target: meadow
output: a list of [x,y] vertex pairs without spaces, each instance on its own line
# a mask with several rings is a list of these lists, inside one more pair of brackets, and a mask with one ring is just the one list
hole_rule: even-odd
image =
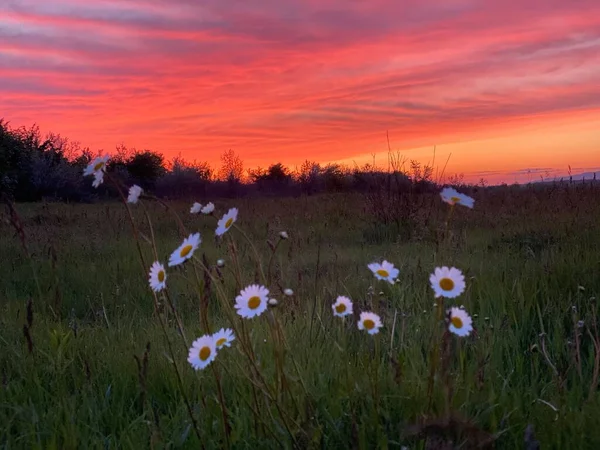
[[[600,186],[592,184],[563,184],[532,187],[482,188],[473,193],[475,208],[451,207],[436,193],[422,194],[419,210],[406,221],[384,223],[375,218],[367,196],[352,193],[298,197],[215,200],[215,216],[190,214],[190,202],[163,203],[142,197],[138,204],[129,205],[137,230],[135,234],[124,203],[75,204],[49,203],[17,204],[3,211],[0,232],[0,444],[4,449],[139,448],[332,448],[441,448],[538,448],[577,449],[600,448],[600,339],[597,300],[600,296]],[[187,235],[199,232],[203,241],[187,263],[167,268],[167,290],[154,294],[148,284],[148,269],[156,257],[164,263]],[[204,334],[235,326],[236,338],[204,369],[195,371],[187,360],[191,342]],[[239,291],[252,283],[265,284],[275,302],[261,315],[248,320],[236,315],[233,306]],[[440,266],[455,266],[465,274],[466,291],[455,299],[435,298],[428,276]],[[465,338],[449,333],[442,310],[462,304],[473,320],[473,332]],[[367,265],[386,259],[400,269],[396,284],[376,279]],[[373,336],[356,327],[360,311],[376,311],[384,326]],[[234,206],[240,211],[236,224],[220,239],[215,239],[216,220]],[[334,317],[331,306],[340,294],[353,300],[354,316]]]

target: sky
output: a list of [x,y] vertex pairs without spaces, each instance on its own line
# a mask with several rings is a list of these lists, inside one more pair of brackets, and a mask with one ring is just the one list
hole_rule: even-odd
[[112,152],[119,145],[157,151],[169,158],[177,155],[218,166],[221,153],[232,148],[249,168],[280,162],[294,168],[306,160],[361,165],[369,161],[385,167],[389,148],[406,159],[433,164],[446,175],[463,174],[467,181],[509,182],[526,181],[563,173],[600,170],[600,1],[592,0],[210,0],[0,0],[0,115],[13,126],[39,125],[42,132],[52,131],[93,150]]

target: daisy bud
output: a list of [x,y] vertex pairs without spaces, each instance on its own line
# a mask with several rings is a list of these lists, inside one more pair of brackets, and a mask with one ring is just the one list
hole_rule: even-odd
[[225,263],[226,262],[222,259],[218,259],[217,262],[217,266],[220,268],[224,267]]
[[287,240],[289,237],[288,233],[285,231],[281,231],[279,234],[280,238],[283,240]]
[[290,297],[294,295],[294,293],[292,289],[288,288],[287,287],[284,291],[284,295]]
[[274,307],[278,305],[278,301],[276,299],[272,298],[268,300],[268,302],[269,306],[270,306]]

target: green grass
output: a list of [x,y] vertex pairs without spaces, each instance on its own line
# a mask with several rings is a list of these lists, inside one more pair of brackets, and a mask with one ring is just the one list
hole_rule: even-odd
[[[450,224],[449,239],[439,243],[448,208],[434,197],[432,214],[414,224],[420,228],[411,241],[395,225],[374,223],[365,211],[365,199],[353,194],[293,199],[256,199],[216,202],[219,216],[232,206],[240,208],[239,224],[258,250],[265,270],[271,253],[266,240],[277,243],[279,230],[287,230],[291,239],[281,242],[273,259],[271,291],[280,304],[258,318],[244,322],[265,387],[251,372],[239,338],[205,371],[193,372],[173,314],[163,300],[160,306],[175,359],[171,356],[147,283],[146,268],[142,268],[125,207],[121,204],[78,205],[56,204],[17,205],[40,289],[33,278],[32,266],[10,224],[0,223],[0,445],[4,448],[221,448],[226,446],[219,395],[212,366],[218,371],[231,430],[229,440],[232,448],[325,448],[425,448],[425,440],[410,435],[417,427],[452,415],[495,437],[495,448],[523,448],[525,426],[532,424],[542,448],[598,448],[600,444],[600,396],[589,388],[594,380],[594,322],[600,290],[600,207],[592,194],[577,187],[554,193],[532,191],[478,192],[475,209],[457,208]],[[465,339],[450,335],[446,376],[437,375],[430,409],[427,389],[432,343],[440,343],[441,330],[428,277],[437,265],[454,265],[466,273],[467,292],[446,305],[463,305],[474,318],[476,332]],[[211,331],[230,326],[228,314],[240,289],[231,270],[235,266],[227,240],[214,242],[215,218],[189,215],[189,204],[173,205],[189,232],[199,231],[204,239],[197,256],[204,254],[211,265],[224,257],[223,283],[215,280],[207,292]],[[199,314],[201,301],[190,261],[183,270],[168,269],[169,294],[183,322],[188,343],[204,333]],[[164,262],[181,241],[175,218],[160,205],[146,200],[160,259]],[[381,315],[385,327],[374,337],[357,330],[355,319],[343,321],[331,315],[331,304],[339,294],[353,298],[355,312],[373,309]],[[248,243],[236,229],[230,230],[240,262],[243,287],[258,280],[255,257]],[[400,282],[394,286],[374,280],[366,264],[386,258],[400,268]],[[275,361],[282,341],[273,334],[275,319],[285,334],[284,372],[286,383],[282,389]],[[32,353],[24,335],[28,300],[33,299]],[[151,232],[140,204],[132,208],[140,231],[149,236]],[[464,432],[455,444],[467,449],[476,442],[475,432]],[[135,355],[141,360],[149,342],[147,373],[140,378]],[[579,353],[575,350],[576,321],[582,319]],[[152,247],[141,241],[147,265],[153,261]],[[292,287],[296,296],[286,299],[279,288]],[[185,399],[189,401],[200,439],[189,416]],[[265,393],[279,389],[276,402]],[[228,304],[219,296],[215,286],[221,286]],[[451,404],[446,404],[448,386],[452,388]],[[181,376],[182,392],[172,362]]]

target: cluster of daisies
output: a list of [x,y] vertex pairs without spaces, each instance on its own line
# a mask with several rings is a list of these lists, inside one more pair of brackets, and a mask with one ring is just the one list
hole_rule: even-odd
[[[200,245],[202,241],[200,233],[191,233],[171,254],[168,261],[168,267],[179,266],[191,258]],[[166,288],[166,274],[164,265],[156,260],[150,268],[149,281],[150,286],[155,292],[159,292]],[[238,208],[231,208],[218,222],[215,232],[216,236],[222,236],[236,222],[238,215]],[[203,208],[209,206],[207,214],[211,214],[214,210],[214,205],[210,203]],[[225,263],[219,259],[218,265],[222,267]]]
[[[436,298],[446,298],[453,299],[461,295],[466,288],[465,278],[461,271],[454,267],[436,267],[429,278],[430,284]],[[468,336],[473,329],[471,316],[462,307],[451,307],[447,312],[447,321],[449,331],[461,337]],[[397,282],[399,271],[391,262],[384,260],[380,263],[374,262],[367,266],[377,279],[393,284]],[[380,316],[375,313],[367,311],[360,313],[357,325],[359,330],[364,330],[371,334],[377,334],[383,326]],[[440,193],[442,200],[452,206],[462,205],[471,209],[474,205],[474,199],[447,186]],[[338,296],[335,302],[331,305],[334,316],[343,317],[353,315],[353,302],[346,296]]]
[[[466,285],[464,276],[460,270],[453,267],[449,268],[445,266],[436,268],[429,279],[436,298],[456,298],[464,292]],[[448,330],[459,336],[468,336],[472,330],[472,319],[462,307],[452,307],[447,312]],[[399,271],[392,263],[385,260],[381,263],[374,263],[367,265],[377,279],[387,281],[391,284],[395,284]],[[357,324],[359,330],[363,330],[371,334],[377,334],[383,326],[380,316],[374,312],[361,312]],[[338,296],[335,302],[331,305],[334,316],[341,317],[352,316],[354,312],[352,300],[346,296]]]

